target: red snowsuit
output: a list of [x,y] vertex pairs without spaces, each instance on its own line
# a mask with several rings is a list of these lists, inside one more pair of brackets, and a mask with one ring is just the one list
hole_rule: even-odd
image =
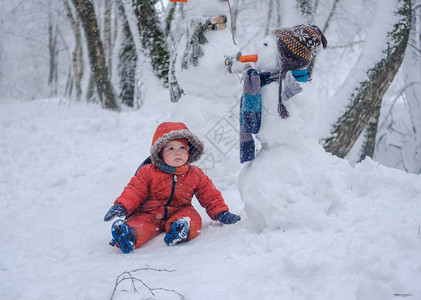
[[[216,220],[216,215],[229,210],[221,194],[200,168],[191,165],[188,171],[181,175],[170,174],[160,170],[155,164],[159,154],[155,153],[156,148],[151,155],[153,164],[149,164],[141,167],[124,190],[120,197],[115,200],[114,204],[121,204],[127,211],[128,218],[126,222],[132,229],[136,237],[136,249],[150,239],[164,231],[168,231],[174,221],[184,217],[190,217],[190,229],[188,240],[197,236],[202,228],[202,221],[199,214],[192,205],[192,199],[194,195],[204,208],[211,219]],[[154,137],[152,146],[157,145],[157,141],[164,145],[168,141],[172,139],[173,134],[165,135],[169,132],[173,133],[174,124],[182,124],[188,130],[183,123],[162,123],[167,125],[164,131],[159,134],[159,126]],[[189,143],[195,143],[195,139],[189,139]],[[181,135],[186,136],[183,130]],[[163,147],[158,147],[159,152]],[[176,125],[175,130],[180,129]]]

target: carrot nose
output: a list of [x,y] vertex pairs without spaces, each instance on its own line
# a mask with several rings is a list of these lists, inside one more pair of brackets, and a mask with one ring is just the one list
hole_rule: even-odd
[[171,2],[186,2],[189,0],[168,0]]
[[258,55],[256,54],[252,54],[254,55],[244,55],[239,57],[239,61],[242,63],[250,62],[254,62],[256,63],[258,59]]

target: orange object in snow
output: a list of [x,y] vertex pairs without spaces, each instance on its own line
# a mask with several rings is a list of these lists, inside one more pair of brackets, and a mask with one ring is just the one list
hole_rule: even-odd
[[252,54],[254,55],[244,55],[239,57],[239,61],[242,63],[250,62],[254,62],[256,63],[258,59],[258,55],[256,54]]
[[189,0],[168,0],[171,2],[186,2]]

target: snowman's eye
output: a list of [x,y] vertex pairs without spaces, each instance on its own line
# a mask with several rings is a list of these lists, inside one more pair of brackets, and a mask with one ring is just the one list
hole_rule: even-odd
[[266,43],[263,43],[264,46],[268,46],[268,43],[264,42]]

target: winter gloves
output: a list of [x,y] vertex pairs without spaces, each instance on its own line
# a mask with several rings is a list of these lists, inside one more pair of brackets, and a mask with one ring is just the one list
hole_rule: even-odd
[[219,213],[216,217],[216,219],[220,222],[224,224],[233,224],[241,220],[241,217],[237,215],[233,214],[228,211],[227,211]]
[[[113,219],[115,217],[120,217],[125,216],[127,212],[125,208],[121,205],[117,204],[112,206],[104,217],[104,221],[109,221]],[[224,224],[233,224],[241,220],[241,217],[237,215],[233,214],[228,211],[227,211],[219,213],[216,217],[216,219],[220,222]]]
[[[104,221],[109,221],[113,219],[115,217],[120,217],[125,216],[127,212],[125,208],[121,205],[117,204],[112,206],[104,217]],[[237,215],[233,214],[228,211],[227,211],[219,213],[216,217],[216,219],[220,222],[224,224],[233,224],[241,220],[241,217]]]
[[[285,83],[281,96],[283,100],[288,100],[303,90],[298,82],[298,79],[291,72],[287,72],[285,79]],[[303,80],[302,78],[299,80]]]
[[109,221],[115,217],[121,217],[125,215],[126,215],[127,211],[126,210],[123,206],[119,204],[116,204],[112,206],[104,217],[104,221]]

